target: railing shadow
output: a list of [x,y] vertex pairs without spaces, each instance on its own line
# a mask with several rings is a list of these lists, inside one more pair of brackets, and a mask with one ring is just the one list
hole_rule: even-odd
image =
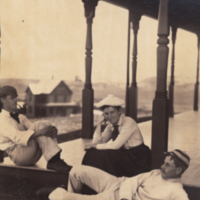
[[196,187],[195,187],[184,185],[184,189],[187,193],[188,194],[188,198],[191,200],[196,200],[200,199],[200,188]]

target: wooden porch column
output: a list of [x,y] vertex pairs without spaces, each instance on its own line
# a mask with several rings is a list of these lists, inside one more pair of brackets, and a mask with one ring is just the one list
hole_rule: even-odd
[[84,2],[85,15],[87,23],[87,27],[86,46],[86,56],[85,60],[86,76],[84,88],[82,94],[82,137],[85,138],[92,138],[93,134],[93,103],[94,95],[92,87],[91,79],[92,61],[92,27],[93,19],[95,15],[95,7],[97,6],[98,0],[82,0],[83,4]]
[[[0,62],[1,60],[1,24],[0,26]],[[0,63],[1,65],[1,61]],[[0,67],[1,67],[1,66],[0,65]]]
[[130,12],[129,10],[128,25],[128,34],[127,49],[127,74],[126,81],[127,79],[126,84],[126,100],[125,111],[125,115],[128,116],[129,116],[129,70],[130,72],[129,67],[130,51]]
[[[0,150],[0,162],[3,162],[4,158],[4,152]],[[1,24],[0,26],[0,65],[1,65]],[[1,85],[0,87],[1,89]],[[1,67],[1,66],[0,66],[0,67]]]
[[198,111],[198,101],[199,87],[199,58],[200,44],[200,35],[197,35],[198,39],[197,48],[198,55],[197,56],[197,71],[196,80],[194,94],[194,111]]
[[132,23],[133,32],[134,36],[133,48],[133,52],[132,69],[132,81],[131,86],[129,89],[129,116],[133,118],[135,120],[137,120],[137,109],[138,93],[136,77],[137,73],[137,36],[139,28],[139,22],[141,18],[141,15],[133,11],[131,11],[130,15],[130,19]]
[[168,54],[169,49],[167,45],[169,42],[168,37],[169,33],[168,18],[168,0],[160,0],[158,21],[159,19],[158,30],[158,35],[159,37],[157,42],[159,46],[158,45],[157,52],[157,86],[156,91],[155,98],[153,102],[153,109],[152,132],[152,147],[151,145],[153,160],[152,165],[152,169],[159,168],[163,161],[164,155],[163,157],[163,152],[167,150],[168,142],[168,124],[169,116],[168,105],[168,101],[166,87],[167,72]]
[[172,50],[171,65],[171,79],[169,87],[169,117],[174,117],[174,104],[173,106],[174,102],[174,69],[175,65],[174,67],[175,55],[175,43],[176,39],[177,27],[172,26],[171,28],[172,32]]

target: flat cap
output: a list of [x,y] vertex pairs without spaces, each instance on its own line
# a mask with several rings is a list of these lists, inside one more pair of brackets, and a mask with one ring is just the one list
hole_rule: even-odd
[[1,87],[0,90],[0,97],[5,97],[9,95],[16,96],[18,96],[17,91],[14,87],[6,85],[6,86]]
[[121,106],[125,104],[124,100],[123,100],[119,98],[114,96],[115,95],[110,94],[109,95],[98,103],[95,105],[99,108],[100,108],[104,106]]

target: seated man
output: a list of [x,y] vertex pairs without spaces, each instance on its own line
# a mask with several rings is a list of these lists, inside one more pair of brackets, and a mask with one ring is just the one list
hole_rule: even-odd
[[66,164],[60,157],[61,150],[57,143],[56,137],[57,135],[57,129],[48,122],[37,122],[33,124],[23,115],[16,113],[17,107],[17,98],[18,94],[15,88],[11,86],[3,86],[0,90],[0,128],[0,150],[6,151],[11,160],[17,165],[25,166],[34,165],[40,158],[42,154],[47,162],[47,169],[55,170],[61,172],[69,172],[72,167]]
[[[80,166],[74,167],[70,173],[68,185],[68,191],[61,187],[59,187],[51,192],[48,198],[51,200],[159,200],[188,200],[188,197],[180,181],[181,176],[188,167],[190,159],[187,154],[180,150],[177,149],[170,152],[165,153],[166,155],[164,162],[160,170],[154,170],[130,178],[124,177],[118,178],[107,173],[103,171],[92,167],[84,166]],[[84,195],[78,194],[81,190],[83,184],[87,185],[93,189],[99,194],[96,195]]]
[[[108,123],[104,131],[100,134],[100,130],[96,130],[94,136],[92,144],[87,144],[85,148],[86,152],[83,159],[82,164],[98,168],[113,175],[118,177],[125,176],[129,177],[134,176],[140,173],[150,171],[151,163],[151,152],[149,148],[144,144],[143,138],[139,128],[136,122],[131,118],[123,115],[121,106],[126,102],[110,94],[96,105],[103,111],[104,120],[109,122]],[[96,128],[100,127],[100,125]]]

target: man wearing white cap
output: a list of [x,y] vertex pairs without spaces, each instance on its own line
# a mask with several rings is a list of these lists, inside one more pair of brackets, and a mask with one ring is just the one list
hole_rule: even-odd
[[126,102],[110,94],[96,105],[103,111],[103,116],[108,120],[108,124],[102,134],[98,136],[95,142],[86,146],[85,148],[87,151],[83,159],[82,164],[87,165],[101,169],[109,173],[118,177],[123,176],[131,177],[140,173],[146,172],[150,170],[151,162],[151,152],[149,148],[144,145],[142,136],[138,126],[136,122],[131,118],[123,115],[121,106]]
[[0,150],[6,151],[11,160],[17,165],[25,166],[34,165],[40,158],[43,155],[47,162],[47,168],[53,170],[61,172],[69,172],[72,167],[68,165],[64,161],[60,159],[61,150],[57,143],[57,128],[53,126],[47,121],[40,121],[32,124],[25,116],[20,114],[16,112],[17,108],[17,91],[14,87],[10,86],[3,86],[0,90],[0,139]]
[[[130,178],[124,177],[120,177],[118,178],[100,170],[92,167],[84,166],[75,166],[70,173],[69,177],[68,186],[68,191],[60,187],[59,187],[52,192],[49,190],[50,194],[46,194],[50,200],[117,200],[182,200],[189,200],[187,194],[184,190],[182,185],[180,182],[181,176],[188,167],[190,160],[189,156],[184,152],[177,149],[167,153],[164,162],[160,170],[154,170]],[[99,194],[95,195],[82,195],[76,193],[80,193],[83,184],[87,184],[87,185],[95,190]]]

